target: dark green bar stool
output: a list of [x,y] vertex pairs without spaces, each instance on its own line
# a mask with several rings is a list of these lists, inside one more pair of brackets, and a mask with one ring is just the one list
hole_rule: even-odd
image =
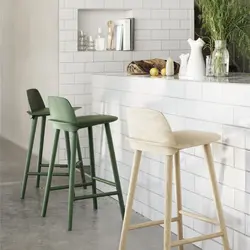
[[[73,207],[73,201],[82,200],[92,198],[94,209],[97,209],[97,198],[101,197],[117,195],[118,197],[121,213],[123,219],[124,213],[124,204],[116,160],[110,127],[110,123],[116,121],[118,118],[114,116],[104,115],[93,115],[76,117],[73,108],[67,99],[59,97],[49,97],[49,106],[51,114],[51,120],[55,129],[56,129],[52,154],[46,185],[42,211],[42,216],[45,217],[46,215],[50,191],[58,189],[51,187],[53,173],[60,131],[68,132],[71,134],[70,164],[69,190],[68,199],[68,230],[72,231]],[[78,142],[78,130],[85,128],[88,129],[90,160],[92,194],[75,197],[74,189],[75,183],[76,150]],[[93,139],[93,126],[102,124],[105,126],[113,173],[115,182],[110,181],[96,177],[95,170],[94,148]],[[115,187],[117,191],[102,193],[97,193],[96,181],[102,182]]]
[[[39,188],[40,184],[40,176],[47,176],[47,172],[41,172],[43,166],[44,167],[48,168],[50,164],[43,164],[42,162],[44,142],[45,129],[46,125],[46,119],[50,114],[49,108],[46,108],[43,100],[38,90],[36,89],[27,89],[27,95],[30,108],[30,111],[27,112],[30,116],[32,120],[32,125],[30,135],[28,150],[25,167],[22,185],[21,194],[21,199],[24,199],[26,191],[28,178],[30,176],[37,176],[36,187]],[[38,159],[37,166],[37,172],[30,172],[30,165],[32,154],[37,124],[39,118],[41,118],[41,125],[40,142]],[[84,172],[84,167],[83,165],[80,145],[78,142],[78,156],[79,160],[76,166],[80,169],[82,181],[82,184],[77,186],[82,186],[86,189],[86,184]],[[69,156],[69,133],[65,131],[65,137],[67,153]],[[54,173],[55,176],[69,176],[69,171],[68,173],[64,173]],[[68,164],[57,164],[56,167],[63,168],[68,168]],[[73,109],[76,110],[81,108],[77,107]]]

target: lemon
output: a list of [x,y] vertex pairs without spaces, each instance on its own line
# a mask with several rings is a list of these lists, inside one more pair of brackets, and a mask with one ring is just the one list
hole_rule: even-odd
[[162,76],[166,76],[166,68],[164,68],[161,70],[161,74]]
[[153,76],[158,76],[159,74],[159,70],[156,68],[152,68],[150,71],[150,75]]

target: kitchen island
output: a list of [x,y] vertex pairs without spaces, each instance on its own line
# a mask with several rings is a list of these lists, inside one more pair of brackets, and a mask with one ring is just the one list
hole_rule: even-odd
[[[101,75],[94,75],[92,79],[92,109],[94,113],[112,114],[119,117],[119,121],[111,125],[122,185],[125,199],[127,192],[133,158],[133,153],[126,139],[127,133],[126,108],[131,107],[142,107],[159,110],[166,116],[173,130],[189,129],[215,132],[221,135],[221,140],[213,145],[213,152],[222,201],[224,207],[231,248],[235,250],[250,247],[250,198],[250,74],[237,74],[223,79],[208,78],[198,81],[193,81],[175,78],[140,76],[129,76],[125,74],[105,74]],[[207,167],[205,166],[201,147],[186,150],[181,153],[182,185],[183,191],[183,206],[190,211],[203,214],[210,217],[216,217],[215,209],[212,200],[212,193],[210,189]],[[144,153],[143,157],[134,206],[135,210],[149,219],[158,220],[163,218],[164,172],[163,157]],[[110,168],[108,152],[104,134],[101,128],[97,128],[95,132],[96,147],[96,160],[99,176],[113,180],[112,173]],[[194,237],[206,233],[214,232],[215,228],[208,224],[189,218],[184,218],[185,229],[185,237]],[[220,240],[196,244],[203,249],[221,250]],[[175,195],[173,195],[173,216],[176,212]],[[177,233],[176,225],[172,223],[172,232]],[[108,191],[106,185],[100,185],[100,189]]]

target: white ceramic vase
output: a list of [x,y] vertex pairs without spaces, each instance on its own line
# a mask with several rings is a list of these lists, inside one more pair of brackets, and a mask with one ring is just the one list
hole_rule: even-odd
[[205,42],[201,39],[200,38],[196,40],[190,39],[188,39],[188,42],[191,48],[191,51],[187,67],[187,71],[186,73],[187,77],[194,80],[197,79],[201,79],[205,77],[206,72],[205,68],[205,64],[202,52],[202,49],[205,44]]

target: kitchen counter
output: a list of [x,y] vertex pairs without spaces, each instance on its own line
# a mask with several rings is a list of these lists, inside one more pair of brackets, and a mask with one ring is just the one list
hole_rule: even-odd
[[[92,108],[94,113],[112,114],[119,117],[119,121],[112,124],[113,136],[124,195],[127,193],[133,155],[126,139],[127,133],[127,124],[126,109],[131,106],[151,108],[163,112],[174,130],[190,129],[216,132],[221,135],[221,140],[213,145],[213,152],[223,205],[225,210],[226,218],[231,245],[236,244],[240,237],[246,237],[250,232],[246,222],[250,219],[250,137],[250,83],[250,74],[235,74],[227,78],[216,79],[210,78],[194,81],[182,79],[162,77],[163,78],[144,76],[131,76],[115,73],[117,74],[94,75],[92,79]],[[186,150],[181,153],[181,158],[183,197],[183,206],[188,210],[215,218],[215,210],[213,204],[207,168],[204,164],[202,149],[198,147]],[[164,170],[163,157],[145,153],[143,157],[134,207],[136,211],[153,220],[162,219],[164,190],[163,182]],[[105,143],[105,137],[102,129],[98,128],[95,132],[97,150],[96,157],[99,175],[112,180],[112,173],[109,164],[107,147]],[[185,235],[196,236],[209,231],[211,227],[204,223],[198,222],[189,218],[185,218]],[[98,187],[107,191],[107,187],[103,185]],[[173,201],[174,214],[176,209],[174,196]],[[176,232],[176,227],[173,223],[173,232]],[[201,247],[205,247],[201,243],[197,243]],[[235,245],[233,249],[239,249]],[[216,247],[212,249],[221,249]]]

